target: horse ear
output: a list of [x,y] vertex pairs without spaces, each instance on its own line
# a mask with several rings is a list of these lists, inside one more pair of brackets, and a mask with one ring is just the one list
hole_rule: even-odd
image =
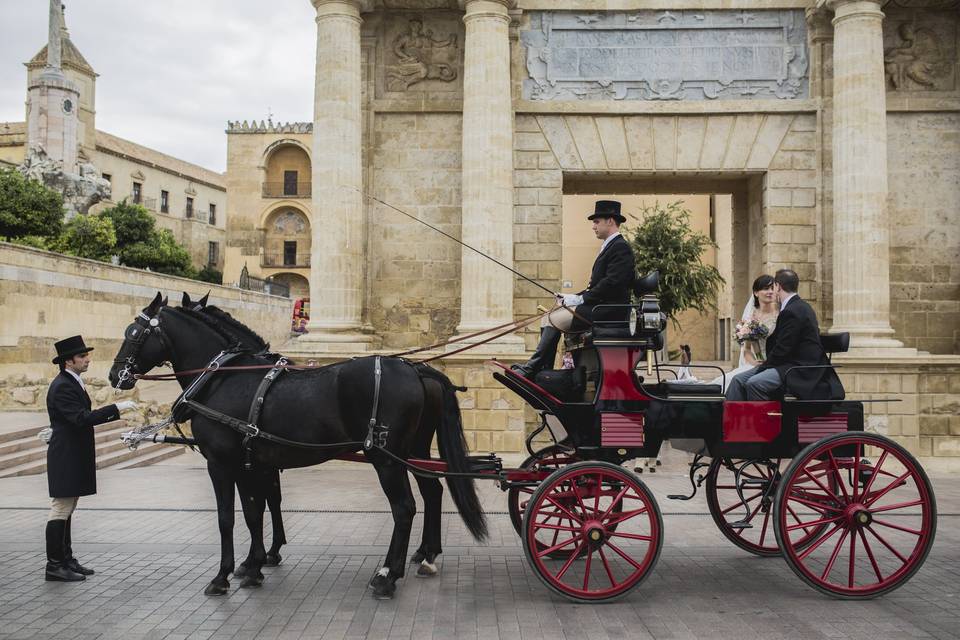
[[162,294],[158,291],[155,297],[147,307],[147,312],[150,316],[154,315],[161,305],[163,301]]
[[181,303],[181,307],[186,308],[190,306],[191,304],[191,300],[189,295],[187,292],[183,292],[182,300]]
[[207,306],[210,293],[209,289],[208,292],[196,303],[202,308],[203,308]]
[[166,297],[164,297],[161,302],[161,305],[159,306],[164,306],[164,307],[168,305],[168,298]]

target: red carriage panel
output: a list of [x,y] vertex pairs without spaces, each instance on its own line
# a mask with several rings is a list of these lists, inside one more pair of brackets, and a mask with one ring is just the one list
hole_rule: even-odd
[[802,416],[798,417],[798,441],[802,444],[808,444],[834,434],[846,432],[848,429],[848,414],[844,413],[838,413],[825,416]]
[[602,384],[598,400],[649,400],[650,398],[641,392],[637,387],[634,371],[634,366],[643,350],[640,346],[617,346],[615,347],[598,347],[602,369]]
[[640,413],[626,413],[604,412],[601,416],[601,445],[607,447],[644,447],[644,415]]
[[728,443],[733,442],[752,443],[773,441],[779,434],[781,429],[781,403],[777,401],[725,401],[724,405],[722,430],[723,442]]

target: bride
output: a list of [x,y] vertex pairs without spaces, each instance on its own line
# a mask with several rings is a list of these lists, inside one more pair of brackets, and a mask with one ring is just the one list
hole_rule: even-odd
[[[745,307],[741,318],[741,322],[757,321],[763,324],[768,328],[768,337],[774,330],[779,310],[774,289],[774,277],[765,274],[758,277],[753,283],[752,294]],[[765,352],[766,337],[755,341],[747,341],[742,344],[737,368],[723,376],[710,381],[714,384],[721,384],[725,382],[723,390],[725,394],[729,384],[735,376],[756,366],[762,362],[762,356]]]

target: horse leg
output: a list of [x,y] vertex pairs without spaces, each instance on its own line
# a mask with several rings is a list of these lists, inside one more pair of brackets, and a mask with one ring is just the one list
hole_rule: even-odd
[[412,494],[408,476],[405,468],[392,462],[375,465],[381,486],[390,503],[395,526],[386,558],[383,565],[369,583],[376,599],[391,599],[396,591],[396,581],[404,576],[405,562],[413,520],[416,513],[416,504]]
[[266,555],[263,542],[263,519],[265,504],[263,482],[265,478],[263,474],[252,472],[243,472],[238,481],[242,501],[242,508],[250,536],[251,541],[249,553],[244,563],[245,567],[245,574],[241,583],[241,588],[259,586],[264,582],[264,577],[261,571]]
[[281,497],[280,474],[279,470],[274,470],[268,486],[267,501],[271,515],[272,531],[272,544],[266,555],[265,566],[277,566],[282,562],[282,557],[279,552],[282,545],[287,544],[281,511]]
[[438,479],[415,476],[424,504],[424,521],[421,545],[411,558],[411,563],[420,563],[417,572],[417,577],[431,577],[437,575],[438,570],[435,564],[435,558],[442,553],[441,542],[441,517],[443,488],[441,483]]
[[218,521],[221,543],[221,558],[219,570],[215,577],[204,590],[204,595],[222,595],[226,594],[230,586],[228,578],[234,567],[234,555],[233,532],[235,518],[234,513],[234,507],[235,491],[234,480],[227,471],[215,463],[208,461],[208,473],[211,479],[216,497],[218,516]]

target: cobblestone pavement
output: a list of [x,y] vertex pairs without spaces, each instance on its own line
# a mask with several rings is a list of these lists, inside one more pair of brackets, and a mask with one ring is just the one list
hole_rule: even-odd
[[[0,638],[473,638],[489,640],[500,638],[803,638],[951,638],[960,636],[960,476],[934,477],[940,516],[936,543],[924,567],[906,586],[882,598],[864,602],[839,601],[821,595],[800,582],[782,559],[753,557],[728,543],[715,528],[701,496],[687,503],[666,500],[666,495],[686,490],[686,478],[675,470],[642,476],[656,495],[664,515],[666,542],[654,573],[625,599],[606,605],[576,605],[548,593],[528,566],[505,511],[505,496],[491,483],[481,483],[482,499],[490,514],[491,537],[487,545],[474,544],[449,504],[445,506],[441,576],[430,579],[405,578],[393,601],[373,601],[365,585],[386,552],[393,523],[372,471],[346,463],[283,474],[288,544],[281,567],[265,568],[266,582],[260,589],[239,589],[235,579],[227,596],[209,599],[200,593],[217,569],[219,550],[212,491],[204,469],[191,457],[185,464],[100,473],[100,495],[83,499],[74,521],[75,553],[98,573],[79,585],[44,582],[42,533],[47,505],[45,476],[0,480]],[[248,537],[239,516],[236,534],[238,555],[245,555]],[[412,539],[419,540],[419,515]]]

